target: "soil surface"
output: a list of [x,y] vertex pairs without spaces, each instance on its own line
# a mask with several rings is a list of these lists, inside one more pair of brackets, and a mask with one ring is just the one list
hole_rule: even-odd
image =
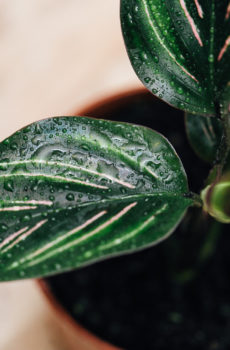
[[[156,246],[134,254],[111,259],[68,273],[63,274],[46,279],[55,296],[64,306],[76,321],[108,342],[127,350],[217,350],[225,350],[230,349],[230,256],[229,252],[230,246],[229,226],[219,224],[208,218],[197,209],[190,209],[181,224],[169,239]],[[142,94],[136,96],[119,100],[116,106],[110,104],[94,109],[94,116],[123,121],[131,122],[148,126],[164,134],[174,146],[181,158],[188,176],[191,190],[198,192],[201,188],[209,168],[206,164],[199,160],[189,146],[185,133],[183,113],[156,99],[148,93]]]

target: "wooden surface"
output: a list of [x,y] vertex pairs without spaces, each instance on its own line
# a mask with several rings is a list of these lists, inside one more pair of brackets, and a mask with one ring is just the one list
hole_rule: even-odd
[[[4,139],[19,128],[36,120],[55,115],[68,115],[94,101],[130,87],[141,86],[134,73],[127,58],[120,31],[119,14],[119,0],[0,0],[0,107],[1,117],[0,140]],[[22,281],[0,284],[0,350],[67,350],[66,345],[51,313],[33,281]]]

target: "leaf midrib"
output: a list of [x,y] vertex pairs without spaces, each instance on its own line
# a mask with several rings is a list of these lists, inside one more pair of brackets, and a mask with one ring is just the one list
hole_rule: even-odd
[[[186,198],[186,194],[187,196],[188,194],[180,192],[170,192],[166,191],[164,192],[160,191],[162,192],[157,192],[149,194],[150,193],[143,193],[125,196],[120,196],[108,198],[96,201],[90,201],[86,203],[80,204],[79,203],[76,205],[68,206],[68,208],[64,207],[60,207],[60,208],[56,206],[54,208],[48,207],[50,208],[46,211],[42,211],[41,214],[42,216],[45,212],[46,213],[50,214],[54,212],[58,209],[60,211],[77,209],[80,208],[90,206],[101,204],[111,203],[115,201],[118,201],[123,202],[129,200],[129,199],[134,200],[157,197],[162,197],[165,195],[169,198]],[[4,201],[0,200],[0,204],[4,203]],[[190,199],[191,201],[192,203],[192,199]]]

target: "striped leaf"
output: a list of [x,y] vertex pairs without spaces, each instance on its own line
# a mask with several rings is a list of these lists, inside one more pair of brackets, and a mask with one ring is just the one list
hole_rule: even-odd
[[80,266],[114,255],[133,251],[159,242],[168,236],[179,222],[192,201],[183,195],[188,192],[186,176],[182,165],[173,148],[163,136],[147,128],[123,123],[118,123],[81,117],[61,117],[37,122],[18,132],[0,144],[0,280],[6,280],[48,275]]
[[220,105],[229,108],[230,94],[230,0],[121,0],[121,18],[123,33],[129,56],[136,73],[147,88],[168,103],[186,111],[203,115],[215,115]]
[[185,121],[186,129],[189,141],[194,150],[200,158],[207,162],[212,164],[216,159],[218,147],[220,146],[222,133],[223,133],[223,129],[222,124],[220,120],[216,118],[208,118],[204,116],[196,115],[186,114]]

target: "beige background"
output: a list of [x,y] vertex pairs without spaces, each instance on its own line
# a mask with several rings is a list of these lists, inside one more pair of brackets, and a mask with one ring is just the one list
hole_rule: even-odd
[[[119,18],[119,0],[0,0],[0,115],[1,121],[0,140],[4,139],[20,127],[39,119],[54,115],[67,115],[100,98],[133,86],[141,86],[132,70],[127,57],[121,36]],[[0,284],[0,350],[65,350],[66,348],[53,318],[33,281],[22,281]]]

